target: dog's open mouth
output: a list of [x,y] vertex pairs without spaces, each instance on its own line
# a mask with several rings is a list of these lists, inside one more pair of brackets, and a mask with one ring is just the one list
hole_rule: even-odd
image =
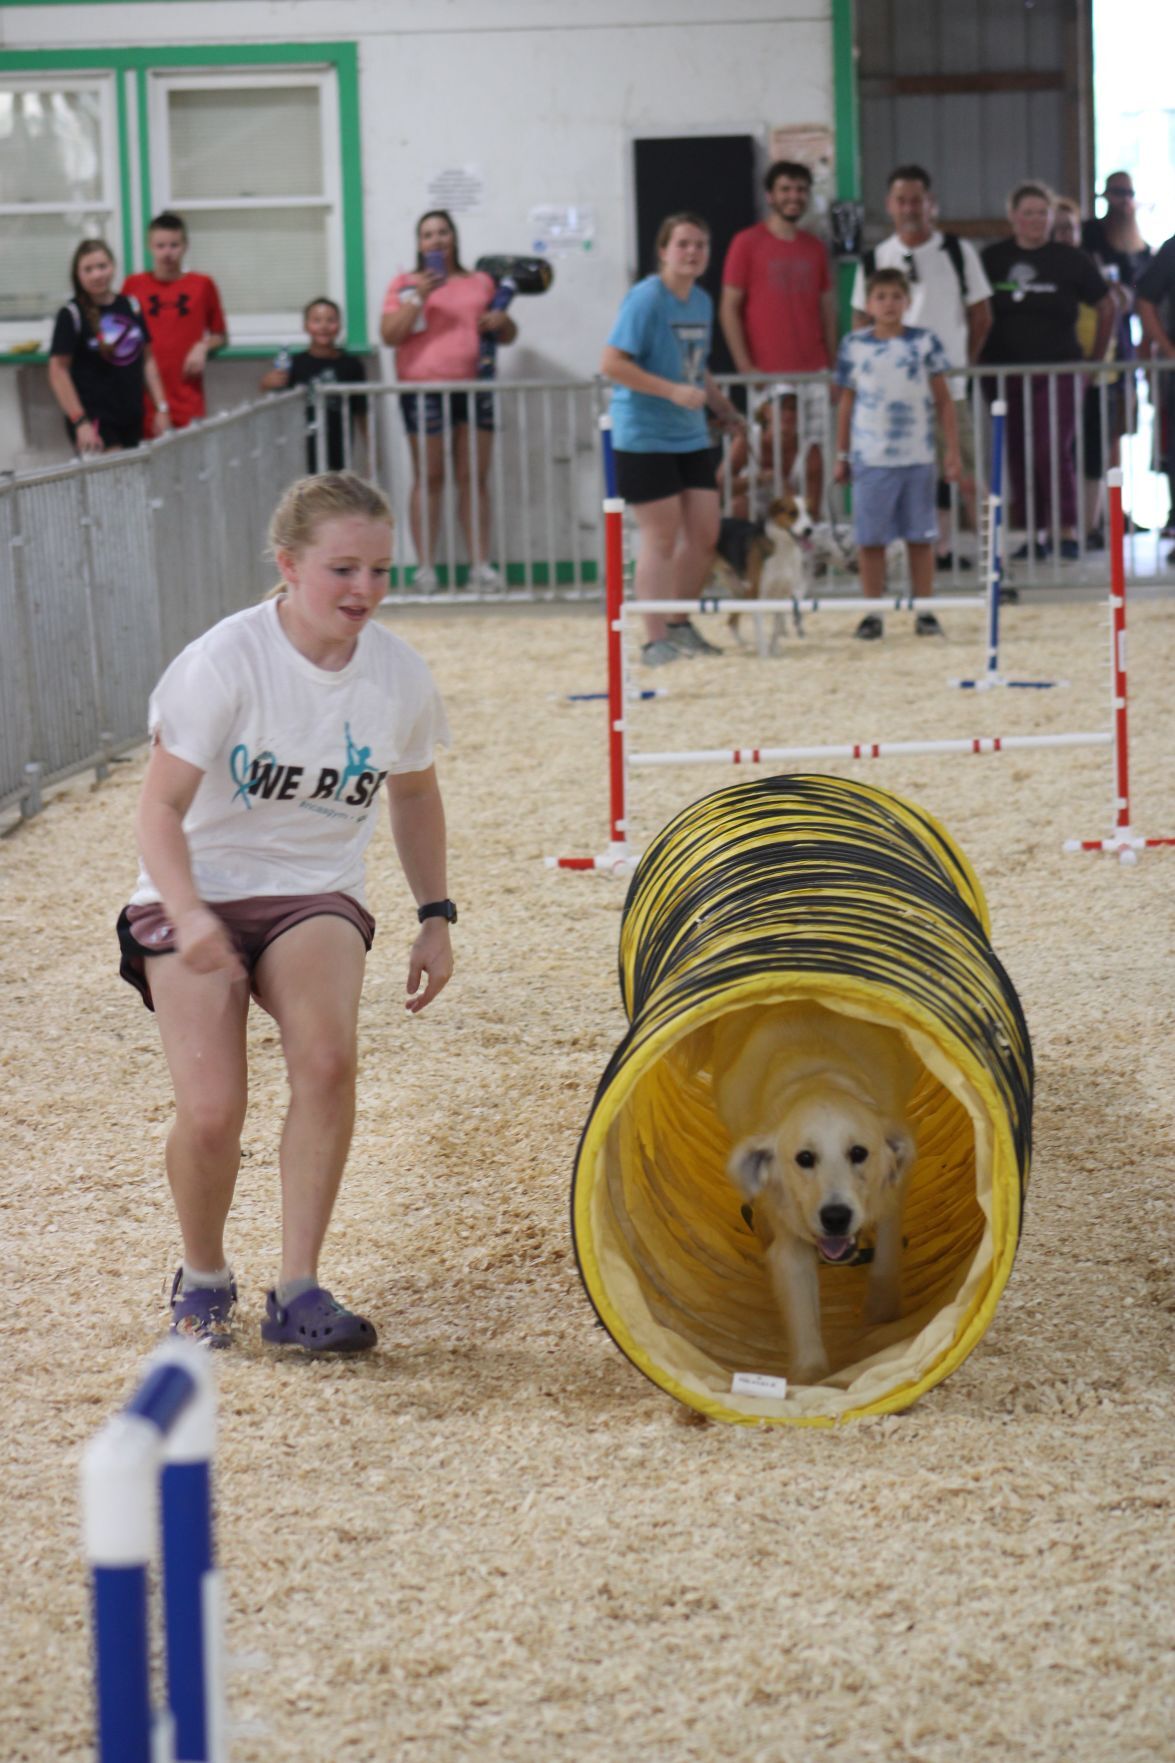
[[821,1236],[816,1239],[816,1247],[821,1259],[829,1264],[840,1264],[853,1259],[857,1251],[857,1236],[845,1236]]

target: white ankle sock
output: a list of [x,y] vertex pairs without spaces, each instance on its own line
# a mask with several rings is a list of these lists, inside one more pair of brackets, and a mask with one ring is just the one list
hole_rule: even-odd
[[284,1307],[306,1292],[317,1288],[318,1282],[314,1276],[302,1276],[295,1279],[276,1285],[275,1294],[278,1303]]
[[232,1277],[231,1270],[227,1264],[222,1268],[209,1272],[193,1269],[185,1259],[183,1265],[181,1291],[186,1292],[198,1289],[223,1288],[229,1285]]

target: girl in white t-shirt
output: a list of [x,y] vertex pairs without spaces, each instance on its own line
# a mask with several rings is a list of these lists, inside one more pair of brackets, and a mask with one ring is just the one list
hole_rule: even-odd
[[444,710],[425,662],[400,639],[371,620],[387,586],[393,517],[380,490],[349,473],[331,473],[294,483],[274,513],[269,539],[283,579],[273,598],[221,621],[172,662],[152,694],[149,717],[152,748],[137,816],[141,864],[138,887],[119,921],[123,973],[156,1013],[176,1099],[176,1118],[167,1144],[167,1171],[183,1237],[184,1259],[171,1288],[172,1330],[217,1346],[228,1345],[236,1289],[222,1237],[234,1190],[247,1097],[246,1022],[251,993],[279,1024],[291,1095],[281,1138],[282,1264],[260,1331],[267,1342],[321,1352],[363,1351],[375,1345],[375,1327],[343,1307],[318,1283],[318,1261],[350,1142],[354,1113],[357,1017],[365,960],[376,927],[364,903],[363,860],[385,781],[395,843],[421,922],[408,962],[408,1011],[424,1009],[452,972],[444,814],[433,762],[436,745],[450,741]]

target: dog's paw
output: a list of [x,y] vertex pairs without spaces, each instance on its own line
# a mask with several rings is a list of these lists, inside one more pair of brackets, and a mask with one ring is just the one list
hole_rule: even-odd
[[789,1368],[792,1381],[800,1385],[815,1385],[821,1383],[829,1374],[831,1366],[826,1354],[820,1353],[810,1355],[797,1355]]
[[869,1326],[881,1325],[895,1321],[900,1314],[900,1291],[896,1285],[875,1283],[868,1288],[862,1312],[863,1322]]

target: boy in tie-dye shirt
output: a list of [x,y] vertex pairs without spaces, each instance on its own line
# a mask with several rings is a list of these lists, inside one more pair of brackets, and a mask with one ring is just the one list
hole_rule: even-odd
[[[854,485],[854,533],[857,544],[862,591],[867,598],[880,598],[885,588],[885,546],[896,540],[906,542],[913,595],[927,600],[933,592],[936,515],[935,416],[943,426],[944,476],[957,482],[960,472],[957,425],[946,376],[949,362],[935,333],[903,323],[910,290],[905,274],[895,269],[877,269],[867,280],[866,309],[872,325],[846,335],[840,345],[836,374],[839,385],[837,481]],[[869,613],[859,624],[855,635],[866,640],[883,636],[881,616]],[[915,629],[918,635],[942,634],[937,618],[929,609],[916,616]]]

